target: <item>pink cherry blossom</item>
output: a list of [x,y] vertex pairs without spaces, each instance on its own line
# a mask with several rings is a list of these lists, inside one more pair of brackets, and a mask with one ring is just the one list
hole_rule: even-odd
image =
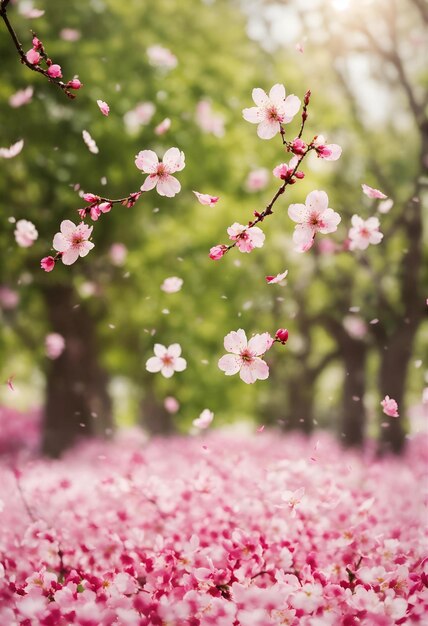
[[364,194],[371,198],[380,199],[385,199],[388,197],[384,193],[377,189],[371,187],[365,184],[362,184],[362,189]]
[[196,113],[196,122],[203,132],[212,134],[219,138],[223,137],[225,132],[224,127],[225,120],[222,115],[214,112],[210,101],[206,100],[202,100],[197,104]]
[[295,169],[298,163],[298,158],[299,157],[295,156],[290,160],[289,164],[283,163],[277,166],[273,170],[273,175],[278,178],[282,180],[289,180],[292,176]]
[[99,99],[97,100],[97,104],[101,112],[104,116],[108,116],[109,114],[110,108],[108,104],[106,102]]
[[62,262],[66,265],[72,265],[79,257],[85,257],[95,245],[89,241],[93,228],[83,223],[76,225],[69,220],[63,220],[60,226],[60,232],[55,235],[53,241],[53,248],[62,254]]
[[126,259],[128,252],[126,246],[122,243],[115,243],[110,246],[109,254],[112,264],[118,266],[122,266]]
[[195,418],[192,423],[196,428],[201,429],[205,429],[209,427],[212,422],[214,417],[214,413],[208,409],[204,409],[196,420]]
[[30,86],[24,89],[19,90],[13,94],[9,97],[9,103],[12,108],[17,108],[22,106],[31,102],[34,91],[33,87]]
[[19,294],[5,285],[0,285],[0,307],[6,310],[10,310],[15,308],[19,303]]
[[72,42],[78,41],[81,37],[81,33],[77,30],[72,28],[63,28],[60,32],[59,34],[61,39],[65,41]]
[[268,96],[265,91],[259,88],[253,89],[252,96],[255,103],[256,107],[247,108],[243,110],[243,117],[247,122],[258,124],[257,135],[263,139],[270,139],[280,132],[280,125],[284,123],[289,123],[299,110],[301,104],[300,100],[297,96],[293,95],[286,96],[285,86],[276,83],[271,89]]
[[57,359],[61,355],[65,348],[65,339],[61,334],[57,333],[51,333],[46,336],[45,341],[45,346],[46,354],[49,359],[53,360]]
[[0,158],[4,158],[8,159],[16,157],[22,150],[22,149],[24,145],[24,140],[22,139],[13,144],[8,148],[0,148]]
[[193,191],[199,202],[203,205],[209,206],[213,206],[218,202],[219,198],[218,196],[212,196],[208,194],[198,193],[200,192],[194,191]]
[[180,182],[171,174],[182,170],[185,166],[185,160],[184,153],[177,148],[173,147],[166,151],[160,163],[156,153],[150,150],[144,150],[139,152],[135,159],[135,163],[138,168],[149,175],[141,187],[141,191],[147,191],[156,188],[160,196],[173,197],[181,190]]
[[161,289],[166,293],[175,293],[181,290],[183,283],[183,279],[179,278],[180,277],[172,276],[174,277],[169,277],[164,280],[161,286]]
[[50,65],[47,71],[48,75],[52,78],[60,78],[62,77],[62,73],[61,66],[57,64],[54,64]]
[[135,108],[125,113],[124,118],[124,122],[128,132],[132,133],[137,132],[140,126],[148,124],[151,120],[156,110],[155,105],[151,102],[142,102],[137,104]]
[[241,380],[248,384],[254,383],[258,379],[263,380],[267,379],[269,375],[269,368],[265,361],[261,358],[272,346],[273,340],[269,333],[256,334],[248,342],[244,329],[230,332],[224,339],[224,347],[230,353],[221,357],[218,363],[218,367],[228,376],[235,374],[239,372]]
[[54,257],[50,256],[49,256],[42,258],[40,262],[41,266],[42,269],[47,272],[51,272],[54,269],[55,265],[55,261]]
[[156,135],[160,136],[164,134],[169,130],[171,126],[171,122],[170,118],[166,118],[155,127],[154,131]]
[[335,161],[339,159],[342,152],[342,148],[337,144],[326,144],[325,139],[322,135],[318,135],[313,143],[314,147],[315,146],[318,157],[328,161]]
[[98,154],[99,153],[99,149],[95,141],[91,136],[89,132],[83,129],[82,133],[82,137],[90,152],[94,154]]
[[33,6],[33,0],[24,0],[19,3],[18,8],[19,13],[23,16],[28,19],[36,19],[43,16],[46,12],[44,10],[38,9]]
[[385,214],[389,212],[392,207],[394,203],[392,199],[388,198],[378,203],[377,209],[380,213]]
[[235,222],[227,230],[229,237],[232,241],[236,241],[236,245],[240,252],[249,253],[255,248],[260,248],[264,245],[265,235],[261,229],[257,226],[251,227],[245,226]]
[[147,50],[147,55],[149,59],[149,63],[153,66],[159,68],[170,70],[176,67],[178,62],[176,56],[168,49],[160,45],[152,45]]
[[32,246],[38,237],[38,232],[35,227],[33,223],[24,219],[20,219],[16,224],[16,228],[14,232],[16,243],[21,247],[28,247]]
[[210,252],[209,257],[213,260],[218,260],[222,258],[227,252],[228,251],[228,247],[223,244],[218,244],[220,245],[215,246],[210,249]]
[[259,168],[254,170],[250,171],[245,182],[245,189],[250,192],[256,192],[261,190],[265,188],[269,181],[269,171],[265,168]]
[[322,234],[328,234],[336,231],[341,219],[340,215],[332,209],[328,207],[328,197],[326,192],[316,190],[309,193],[304,204],[291,204],[288,209],[288,214],[291,219],[297,223],[293,235],[293,241],[298,252],[304,252],[308,250],[312,247],[315,235],[319,232]]
[[33,65],[37,65],[40,61],[41,56],[40,56],[39,52],[38,52],[32,48],[26,54],[26,58],[28,62],[29,63]]
[[266,280],[268,284],[276,284],[281,282],[285,279],[288,274],[288,270],[286,270],[282,273],[280,273],[275,276],[266,276]]
[[76,77],[75,76],[72,80],[68,81],[68,82],[66,86],[74,90],[79,90],[83,85],[80,80]]
[[171,414],[173,414],[177,413],[180,407],[180,405],[178,401],[175,397],[171,396],[167,396],[164,401],[164,407],[167,412]]
[[174,372],[180,372],[185,370],[187,366],[186,360],[180,356],[181,354],[181,347],[177,342],[167,347],[160,344],[155,344],[154,351],[155,356],[148,359],[146,363],[146,368],[148,372],[155,373],[160,372],[165,378],[169,378],[173,376]]
[[357,215],[353,215],[351,219],[352,226],[349,231],[348,235],[349,241],[349,249],[352,250],[358,249],[365,250],[371,244],[378,244],[383,240],[383,235],[379,230],[380,225],[378,217],[371,217],[366,220],[364,220]]
[[380,403],[383,409],[383,412],[387,415],[391,417],[399,417],[398,409],[398,405],[396,401],[392,398],[390,398],[387,394],[384,399]]

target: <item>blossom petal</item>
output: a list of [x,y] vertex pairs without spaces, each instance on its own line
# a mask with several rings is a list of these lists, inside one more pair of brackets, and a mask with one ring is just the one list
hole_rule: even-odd
[[182,349],[181,348],[180,344],[176,343],[172,344],[167,348],[168,355],[169,355],[173,357],[180,357]]
[[174,375],[175,369],[173,365],[163,365],[162,369],[160,370],[162,375],[166,378],[170,378]]
[[257,130],[257,134],[259,138],[268,140],[272,138],[278,133],[280,129],[280,125],[278,121],[263,120],[258,126]]
[[166,151],[163,157],[163,163],[166,167],[170,173],[181,171],[185,166],[185,160],[184,153],[176,147],[172,147]]
[[94,247],[94,243],[93,243],[89,241],[84,241],[79,245],[78,250],[80,257],[85,257]]
[[184,358],[180,357],[174,359],[174,367],[175,371],[180,372],[185,370],[187,366],[187,362]]
[[154,346],[154,352],[155,356],[161,359],[161,358],[165,356],[168,350],[167,349],[164,345],[157,343]]
[[276,105],[281,105],[283,104],[285,99],[286,93],[284,85],[280,84],[275,84],[270,90],[269,95],[269,99]]
[[242,328],[237,331],[231,331],[224,339],[224,346],[225,350],[234,354],[240,354],[247,346],[247,339],[245,331]]
[[160,371],[163,367],[163,363],[161,359],[155,356],[150,358],[149,358],[146,363],[146,370],[152,373],[156,373]]
[[252,362],[248,363],[244,363],[240,371],[240,377],[245,383],[250,384],[254,383],[257,379],[263,380],[267,379],[269,375],[269,368],[265,361],[259,358],[255,358]]
[[273,342],[272,338],[268,332],[263,333],[254,335],[249,341],[248,344],[248,348],[250,352],[258,356],[262,355],[271,348]]
[[243,118],[247,121],[251,123],[259,123],[263,118],[263,111],[261,108],[257,107],[251,107],[249,108],[244,108],[242,112]]
[[259,88],[254,88],[252,91],[252,96],[253,100],[257,106],[258,107],[262,107],[269,103],[269,98],[265,91],[263,89]]
[[334,232],[337,230],[337,227],[341,220],[340,215],[332,209],[328,208],[322,213],[321,218],[323,225],[319,230],[322,234],[326,234]]
[[145,180],[143,184],[140,188],[141,191],[148,191],[152,189],[157,185],[159,178],[156,174],[150,174]]
[[74,233],[76,226],[71,220],[63,220],[60,225],[60,230],[62,234],[66,237],[71,237]]
[[305,252],[311,248],[313,244],[314,237],[314,233],[310,227],[302,224],[298,224],[295,228],[293,235],[293,241],[295,245],[296,251],[301,252]]
[[157,192],[162,196],[170,197],[174,197],[178,193],[179,193],[181,189],[181,185],[179,181],[174,176],[168,175],[164,178],[158,180],[157,187]]
[[291,204],[288,208],[288,214],[291,219],[295,222],[302,223],[306,220],[308,213],[306,205],[302,204]]
[[287,97],[282,107],[282,111],[285,117],[283,122],[290,122],[300,109],[301,103],[300,99],[293,94]]
[[64,265],[70,265],[72,264],[78,259],[79,255],[79,251],[77,247],[70,247],[63,253],[62,257],[62,261]]
[[240,359],[237,355],[228,354],[223,356],[219,359],[218,364],[219,369],[223,371],[228,376],[236,374],[239,370],[241,366]]
[[325,211],[328,207],[328,194],[324,191],[314,190],[307,195],[306,201],[306,205],[310,210],[321,211],[319,212]]
[[136,167],[146,173],[156,173],[159,162],[158,157],[154,151],[150,150],[143,150],[136,155],[135,162]]
[[54,237],[53,242],[53,247],[56,251],[60,252],[64,252],[70,248],[70,241],[65,238],[61,233],[57,233]]

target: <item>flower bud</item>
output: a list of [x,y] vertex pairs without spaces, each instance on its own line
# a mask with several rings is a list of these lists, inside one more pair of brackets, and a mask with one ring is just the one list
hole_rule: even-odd
[[69,88],[76,90],[80,89],[83,85],[79,79],[78,78],[74,78],[68,82],[66,86]]
[[228,249],[227,245],[221,244],[211,248],[210,251],[209,257],[213,260],[218,260],[222,258],[226,253]]
[[289,333],[287,329],[279,329],[276,331],[275,338],[275,339],[284,344],[287,342],[289,335]]

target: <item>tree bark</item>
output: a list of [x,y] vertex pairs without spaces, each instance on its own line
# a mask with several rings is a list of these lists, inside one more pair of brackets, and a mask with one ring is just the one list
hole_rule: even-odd
[[147,384],[144,391],[144,396],[141,404],[140,425],[152,435],[160,435],[164,436],[173,434],[177,432],[174,420],[173,415],[166,411],[162,404],[159,403],[152,388]]
[[346,446],[362,446],[364,442],[367,417],[364,402],[364,398],[366,390],[366,367],[367,347],[363,342],[352,338],[348,336],[343,336],[341,343],[341,354],[345,370],[345,376],[342,400],[342,418],[341,431],[344,442]]
[[57,285],[44,287],[42,291],[47,309],[47,314],[51,324],[51,331],[61,334],[65,340],[65,348],[60,357],[50,362],[47,370],[46,391],[46,401],[44,415],[42,446],[42,452],[55,458],[80,439],[96,436],[105,436],[112,429],[112,410],[111,401],[107,390],[108,376],[99,363],[95,321],[85,306],[75,304],[74,291],[71,286]]

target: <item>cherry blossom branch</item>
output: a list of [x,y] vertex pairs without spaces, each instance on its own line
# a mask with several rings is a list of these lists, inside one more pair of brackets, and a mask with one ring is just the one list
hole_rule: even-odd
[[[70,90],[78,90],[82,85],[79,80],[75,78],[65,83],[61,80],[62,75],[60,66],[53,63],[46,53],[43,44],[37,37],[35,33],[31,31],[33,38],[33,48],[26,54],[10,21],[7,14],[7,6],[10,0],[3,0],[0,4],[0,16],[3,20],[19,55],[22,64],[26,65],[27,68],[44,76],[52,83],[58,86],[70,99],[74,99],[75,95]],[[39,64],[42,58],[45,62],[48,69],[43,69]]]

